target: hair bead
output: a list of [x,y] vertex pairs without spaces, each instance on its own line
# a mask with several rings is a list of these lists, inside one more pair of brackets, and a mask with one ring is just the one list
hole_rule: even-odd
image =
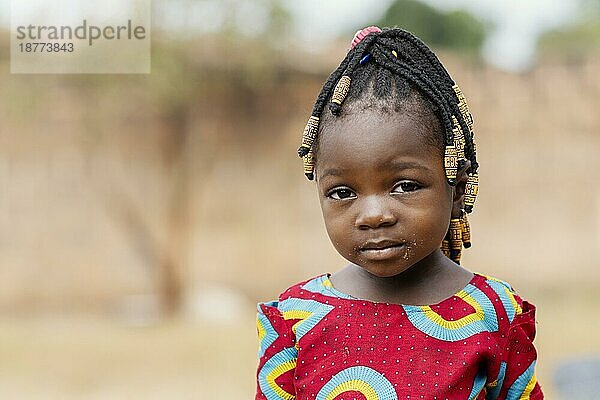
[[472,211],[478,192],[478,186],[479,182],[478,177],[478,173],[476,172],[469,175],[465,188],[465,210],[468,214]]
[[345,99],[348,93],[350,88],[351,79],[348,75],[343,75],[340,79],[336,85],[333,93],[330,105],[330,109],[334,115],[339,115],[341,109],[341,105]]
[[456,117],[453,114],[452,118],[453,124],[453,128],[454,144],[456,148],[457,155],[458,161],[465,159],[465,139],[464,134]]
[[468,111],[468,107],[466,101],[466,99],[462,91],[459,86],[456,84],[452,86],[453,90],[454,90],[458,100],[458,105],[459,109],[463,115],[465,117]]
[[450,258],[450,247],[448,239],[444,238],[441,245],[441,249],[443,253],[446,257]]
[[303,158],[304,173],[309,180],[313,180],[314,178],[314,155],[312,150],[310,150]]
[[460,258],[463,244],[462,239],[462,226],[460,218],[452,218],[450,221],[450,225],[449,229],[450,237],[449,243],[450,247],[450,255],[452,260],[460,264]]
[[457,244],[457,242],[462,242],[462,238],[461,219],[459,218],[451,218],[449,230],[450,230],[450,245],[452,250],[456,250],[461,248],[462,244],[463,243]]
[[457,170],[458,164],[456,148],[454,145],[447,145],[445,148],[444,163],[446,175],[448,182],[451,186],[454,186],[456,182]]
[[466,123],[470,133],[472,136],[474,132],[473,129],[473,118],[469,110],[466,99],[462,91],[459,86],[456,84],[452,87],[455,92],[458,100],[458,107],[463,118]]
[[307,155],[312,147],[318,131],[319,125],[319,118],[314,116],[310,116],[304,130],[302,139],[302,143],[298,150],[298,156],[303,157]]
[[379,27],[373,26],[368,26],[370,27],[363,28],[363,29],[356,32],[351,43],[351,50],[367,36],[371,33],[381,33],[382,31]]
[[462,236],[462,238],[463,244],[465,248],[470,248],[472,244],[471,243],[471,239],[470,226],[467,217],[467,215],[464,211],[461,216]]

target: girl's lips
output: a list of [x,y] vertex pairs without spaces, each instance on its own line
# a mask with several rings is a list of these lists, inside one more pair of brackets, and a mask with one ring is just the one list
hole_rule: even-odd
[[391,247],[401,246],[405,243],[399,241],[386,239],[381,240],[374,240],[368,241],[359,247],[359,250],[382,250]]
[[396,257],[402,255],[405,251],[405,245],[406,244],[394,241],[385,240],[383,241],[373,242],[369,242],[362,246],[359,250],[362,256],[368,259],[373,260],[381,260]]

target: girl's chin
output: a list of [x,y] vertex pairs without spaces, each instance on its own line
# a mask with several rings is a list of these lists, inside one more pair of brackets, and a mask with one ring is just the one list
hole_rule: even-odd
[[398,266],[400,265],[389,266],[385,266],[379,265],[375,266],[371,264],[367,263],[361,263],[357,265],[369,274],[375,277],[382,278],[390,278],[401,274],[410,268],[413,265],[406,265]]

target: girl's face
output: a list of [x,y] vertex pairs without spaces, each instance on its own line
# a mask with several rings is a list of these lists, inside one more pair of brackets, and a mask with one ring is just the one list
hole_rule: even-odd
[[438,251],[449,226],[455,189],[446,183],[442,150],[428,143],[427,136],[439,133],[430,131],[415,117],[405,114],[385,114],[370,110],[363,110],[359,114],[349,115],[335,121],[320,134],[316,170],[316,181],[327,232],[335,248],[344,258],[378,277],[389,277],[402,273],[433,252]]

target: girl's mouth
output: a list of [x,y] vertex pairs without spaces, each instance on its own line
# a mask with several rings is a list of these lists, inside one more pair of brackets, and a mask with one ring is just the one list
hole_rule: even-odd
[[403,254],[405,250],[405,243],[397,241],[389,240],[382,240],[380,241],[373,241],[367,242],[363,245],[359,247],[359,251],[362,256],[368,259],[375,260],[381,260],[394,257],[399,256]]

